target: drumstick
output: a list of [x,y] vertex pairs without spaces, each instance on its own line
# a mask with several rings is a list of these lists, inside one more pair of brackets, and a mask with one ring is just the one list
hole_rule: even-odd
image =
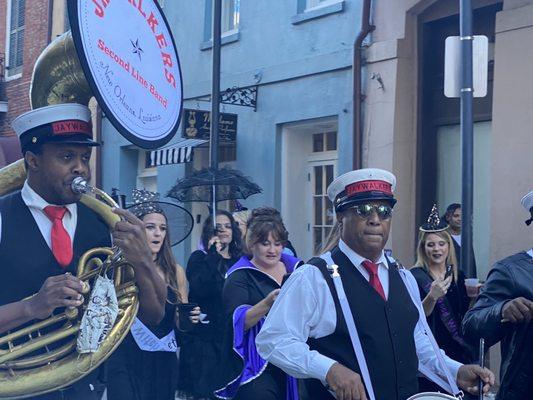
[[[481,368],[484,368],[484,340],[482,337],[479,342],[479,364]],[[484,397],[483,392],[484,382],[482,378],[480,376],[478,385],[479,387],[479,400],[483,400]]]

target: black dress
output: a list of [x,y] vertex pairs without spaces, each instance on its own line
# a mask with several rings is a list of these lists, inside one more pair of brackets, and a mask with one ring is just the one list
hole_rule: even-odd
[[[289,378],[280,368],[268,363],[259,356],[255,344],[255,339],[266,317],[262,317],[252,328],[245,329],[246,312],[264,299],[273,291],[281,287],[272,277],[258,269],[251,262],[249,256],[243,256],[228,272],[223,291],[223,300],[225,309],[226,325],[225,337],[221,364],[225,367],[218,370],[218,389],[215,393],[220,399],[249,400],[273,400],[284,399],[297,400],[297,384],[295,378]],[[297,258],[282,253],[281,260],[285,266],[287,273],[291,273],[297,265],[303,263]]]
[[[117,350],[112,354],[107,363],[107,400],[174,400],[177,386],[178,372],[177,352],[169,351],[144,351],[140,349],[130,332]],[[163,338],[175,329],[175,315],[176,305],[167,301],[165,308],[165,316],[158,326],[147,326],[156,337]],[[169,289],[169,299],[174,298]]]
[[[466,364],[476,361],[477,357],[477,353],[474,346],[465,339],[462,333],[461,326],[462,319],[468,310],[470,299],[467,295],[464,281],[465,277],[462,271],[458,271],[458,280],[453,279],[445,296],[437,301],[433,311],[427,318],[428,323],[439,346],[451,358],[459,362]],[[415,278],[417,282],[422,300],[426,297],[429,292],[433,279],[425,268],[421,267],[415,267],[410,270]],[[419,382],[421,391],[434,391],[440,387],[424,378],[420,378]]]
[[224,327],[224,312],[222,298],[222,291],[225,279],[225,275],[230,266],[237,262],[238,258],[225,259],[217,253],[214,245],[207,253],[199,250],[192,253],[187,264],[186,274],[189,285],[189,302],[198,304],[203,313],[207,315],[203,322],[199,324],[189,333],[180,333],[180,342],[179,391],[195,397],[212,397],[216,385],[213,378],[220,367],[220,360]]

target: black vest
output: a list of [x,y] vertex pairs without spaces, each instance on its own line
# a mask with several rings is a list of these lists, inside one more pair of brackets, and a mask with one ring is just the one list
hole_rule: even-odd
[[[81,203],[77,203],[77,223],[73,245],[73,260],[66,268],[62,268],[55,259],[29,209],[23,201],[19,191],[0,198],[0,211],[2,218],[2,225],[0,243],[0,305],[2,305],[21,300],[38,292],[44,282],[48,277],[69,272],[76,274],[78,261],[81,256],[88,250],[95,247],[107,247],[111,245],[110,231],[106,224],[91,210]],[[92,399],[94,395],[89,384],[94,385],[99,371],[93,371],[92,373],[78,381],[70,387],[64,389],[64,393],[58,391],[30,398],[37,400],[57,400],[65,398],[80,399]],[[58,327],[54,325],[41,331],[42,335],[54,330]],[[66,339],[49,346],[54,348],[65,343]],[[30,325],[31,321],[18,328]],[[38,352],[29,355],[36,355],[42,351]]]
[[18,301],[38,292],[44,282],[48,277],[69,272],[76,274],[78,259],[89,249],[101,246],[110,246],[111,242],[109,228],[92,210],[79,202],[77,206],[77,225],[73,245],[73,260],[67,268],[62,268],[55,259],[29,209],[23,202],[20,192],[16,192],[0,199],[0,212],[2,216],[2,229],[0,241],[0,277],[0,305]]
[[[418,369],[418,360],[414,340],[414,330],[419,318],[419,314],[394,263],[389,265],[389,289],[388,300],[384,301],[376,291],[365,279],[344,253],[336,247],[332,252],[332,258],[339,268],[349,305],[353,315],[367,363],[376,400],[403,400],[416,393],[418,389],[417,373]],[[309,338],[308,343],[311,348],[360,374],[360,369],[356,359],[335,287],[324,260],[316,258],[309,262],[320,269],[330,289],[335,304],[337,319],[335,333],[318,339]],[[308,393],[313,393],[312,399],[329,399],[333,398],[319,381],[311,379],[306,381]]]

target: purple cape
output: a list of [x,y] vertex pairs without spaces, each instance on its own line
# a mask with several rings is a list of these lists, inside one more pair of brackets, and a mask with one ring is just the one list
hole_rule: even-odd
[[[256,349],[255,340],[265,320],[265,317],[261,318],[257,324],[249,329],[245,331],[245,324],[246,312],[253,306],[244,304],[235,309],[233,313],[232,325],[233,329],[233,351],[241,358],[243,367],[241,373],[222,388],[215,391],[214,393],[218,398],[225,399],[231,399],[235,397],[240,386],[245,384],[260,376],[267,367],[267,361],[261,358]],[[251,269],[259,271],[250,261],[247,256],[243,256],[240,260],[231,267],[226,274],[226,278],[236,270],[245,269]],[[296,379],[287,375],[287,387],[286,400],[298,400],[298,392]],[[288,273],[291,273],[301,260],[295,257],[285,254],[281,254],[281,260],[285,266]]]

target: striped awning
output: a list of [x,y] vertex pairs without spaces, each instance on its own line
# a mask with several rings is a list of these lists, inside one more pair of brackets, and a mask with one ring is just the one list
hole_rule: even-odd
[[182,141],[169,147],[150,151],[149,167],[154,167],[163,165],[178,164],[190,162],[193,160],[193,148],[198,145],[205,143],[208,140],[194,139],[183,139]]

